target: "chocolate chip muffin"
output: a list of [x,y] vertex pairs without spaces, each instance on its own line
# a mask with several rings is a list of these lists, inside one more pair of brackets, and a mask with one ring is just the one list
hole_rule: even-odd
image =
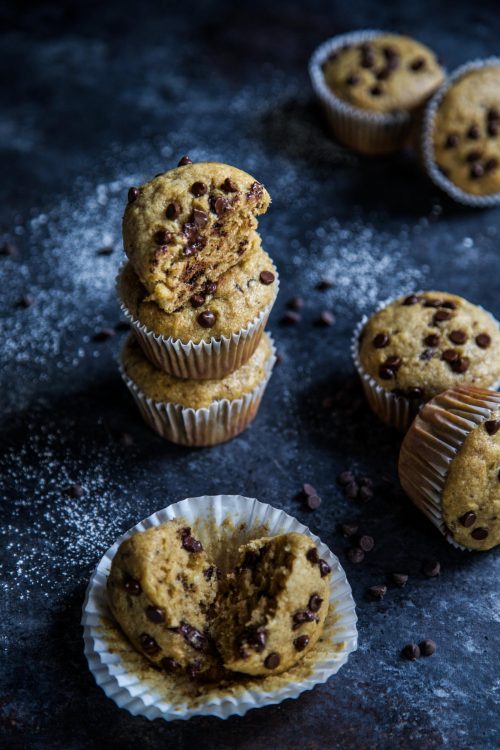
[[[405,420],[410,420],[421,404],[448,388],[464,384],[472,384],[483,387],[495,387],[500,379],[500,331],[498,323],[484,310],[458,296],[443,292],[422,292],[397,299],[371,316],[361,329],[355,360],[371,406],[383,420],[393,424],[395,402],[398,398],[405,408]],[[412,414],[411,404],[415,407]]]
[[191,530],[177,519],[133,535],[121,544],[113,560],[107,584],[109,605],[117,621],[136,649],[155,665],[168,672],[187,672],[191,677],[212,668],[216,662],[208,633],[215,611],[217,588],[217,578],[214,566],[210,564],[200,542],[191,535]]
[[323,71],[326,83],[336,97],[355,107],[379,113],[392,113],[398,111],[411,111],[421,106],[433,93],[443,81],[444,73],[434,53],[424,45],[408,37],[391,34],[381,34],[357,44],[347,44],[335,50],[323,64]]
[[315,544],[306,536],[295,532],[274,537],[256,539],[240,547],[237,566],[227,577],[224,590],[220,599],[219,614],[215,622],[215,638],[225,666],[229,670],[254,675],[266,675],[285,671],[295,664],[314,646],[321,634],[329,606],[328,564],[320,559]]
[[449,540],[468,549],[488,550],[500,543],[500,393],[467,386],[451,389],[435,397],[421,411],[410,428],[402,444],[399,463],[400,480],[405,491]]
[[498,65],[478,67],[468,70],[450,83],[438,104],[434,114],[431,137],[434,162],[443,175],[457,187],[466,193],[478,196],[486,196],[500,192],[500,66],[500,62]]
[[201,294],[226,271],[238,262],[251,245],[251,239],[257,225],[256,216],[266,211],[270,201],[269,195],[263,186],[247,173],[228,165],[207,162],[197,164],[187,163],[156,177],[141,187],[129,189],[129,200],[123,219],[123,235],[125,251],[139,278],[149,294],[148,301],[153,301],[167,313],[172,313],[196,294]]

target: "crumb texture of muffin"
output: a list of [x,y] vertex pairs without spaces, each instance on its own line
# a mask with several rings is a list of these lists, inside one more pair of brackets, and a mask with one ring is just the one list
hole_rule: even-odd
[[210,563],[200,542],[192,536],[190,528],[175,519],[164,524],[133,535],[121,544],[113,560],[107,584],[110,607],[120,626],[135,648],[154,664],[168,672],[186,672],[192,676],[214,667],[216,660],[208,633],[215,611],[217,588],[216,570]]
[[438,107],[435,117],[432,138],[434,157],[437,166],[452,183],[467,193],[484,196],[500,192],[500,66],[476,68],[465,73],[450,85]]
[[140,187],[129,191],[129,200],[123,219],[123,236],[125,252],[149,295],[148,299],[155,302],[167,313],[172,313],[189,300],[194,294],[201,293],[222,274],[238,262],[250,246],[257,224],[256,216],[266,211],[270,201],[269,195],[261,183],[245,172],[225,164],[205,162],[195,164],[189,163],[162,174]]
[[495,385],[500,378],[500,328],[494,318],[481,308],[456,295],[443,292],[430,291],[405,296],[394,301],[370,317],[361,333],[359,343],[359,356],[362,368],[383,388],[399,396],[426,401],[442,391],[458,385],[469,384],[487,388]]
[[277,291],[277,273],[271,258],[263,249],[258,235],[253,232],[247,251],[239,262],[219,277],[217,281],[206,285],[206,291],[194,295],[173,313],[167,313],[155,302],[148,299],[149,295],[136,274],[131,263],[127,263],[121,272],[118,283],[119,296],[133,317],[155,334],[183,341],[209,341],[213,338],[228,337],[253,322],[264,309],[272,304]]
[[419,42],[408,37],[389,34],[382,34],[358,44],[347,44],[334,52],[323,66],[325,81],[333,93],[348,104],[361,109],[381,113],[389,113],[414,110],[423,105],[444,80],[444,73],[433,52]]
[[237,565],[223,583],[214,630],[216,643],[226,669],[251,675],[266,675],[283,672],[295,664],[312,648],[321,635],[329,604],[329,592],[328,577],[331,569],[319,556],[314,543],[306,536],[295,532],[274,537],[266,537],[254,540],[239,548]]
[[254,353],[244,365],[224,378],[217,380],[204,380],[180,379],[159,370],[151,364],[142,351],[135,337],[130,336],[125,343],[122,355],[122,361],[125,372],[145,396],[156,402],[166,402],[194,409],[207,408],[215,401],[226,399],[230,401],[240,398],[253,391],[267,377],[273,354],[273,348],[268,335],[264,333]]

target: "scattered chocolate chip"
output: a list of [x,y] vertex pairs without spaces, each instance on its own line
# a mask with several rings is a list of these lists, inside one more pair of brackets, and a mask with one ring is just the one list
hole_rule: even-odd
[[292,309],[293,310],[301,310],[304,306],[304,300],[301,296],[297,296],[290,299],[287,304],[288,308]]
[[442,360],[447,362],[451,364],[455,362],[459,359],[459,353],[455,350],[451,349],[447,349],[442,352],[441,357]]
[[205,295],[203,294],[198,293],[198,294],[193,295],[190,299],[191,306],[194,308],[198,308],[202,306],[205,303],[206,299]]
[[315,510],[320,507],[321,503],[321,499],[318,495],[312,494],[307,496],[306,503],[310,510]]
[[257,200],[261,198],[264,192],[264,188],[262,184],[256,181],[254,181],[251,186],[247,194],[248,199],[255,199]]
[[430,639],[425,639],[419,643],[420,654],[425,657],[433,655],[436,651],[437,647],[436,643]]
[[483,528],[479,527],[474,529],[471,533],[472,538],[476,540],[483,540],[488,537],[489,532],[487,528]]
[[428,560],[423,563],[422,567],[422,571],[426,577],[430,578],[435,577],[440,575],[441,567],[439,561],[435,560]]
[[472,140],[477,140],[480,136],[480,132],[478,126],[474,124],[470,126],[467,132],[467,137]]
[[307,622],[312,622],[317,619],[313,612],[308,610],[302,610],[304,611],[299,611],[295,613],[292,617],[293,625],[293,629],[295,630],[303,624]]
[[355,481],[354,474],[350,471],[344,471],[339,475],[338,480],[339,484],[343,485],[344,486],[349,484]]
[[391,68],[389,66],[379,69],[375,74],[375,78],[379,81],[383,81],[388,79],[391,73]]
[[443,302],[442,300],[433,298],[428,298],[430,299],[426,299],[424,303],[424,307],[429,308],[438,308],[443,306]]
[[318,325],[325,326],[330,326],[334,325],[336,320],[334,314],[327,310],[321,312],[320,317],[316,321]]
[[447,137],[444,144],[447,149],[453,148],[457,146],[459,142],[459,138],[458,134],[452,133],[447,136]]
[[140,583],[135,579],[131,577],[127,577],[124,581],[123,587],[127,593],[133,596],[138,596],[142,593],[142,589]]
[[334,287],[334,283],[335,282],[330,279],[326,278],[322,278],[316,285],[315,288],[320,291],[324,291],[330,289]]
[[192,553],[197,553],[202,551],[203,549],[201,542],[193,537],[190,532],[190,529],[182,530],[188,532],[182,535],[182,546],[187,552]]
[[487,420],[489,421],[485,421],[484,425],[485,429],[490,436],[491,436],[495,435],[500,428],[500,420]]
[[181,212],[181,207],[178,202],[174,201],[169,204],[166,209],[166,217],[170,220],[174,220],[178,218]]
[[369,552],[373,550],[374,546],[374,540],[372,536],[366,535],[362,535],[358,540],[358,546],[365,552]]
[[171,657],[163,657],[160,662],[161,667],[168,673],[178,672],[182,667],[176,660]]
[[113,247],[111,246],[103,246],[96,251],[96,255],[101,256],[108,256],[112,254],[113,252]]
[[380,365],[379,370],[379,376],[383,379],[388,380],[393,378],[395,374],[393,369],[384,365]]
[[350,86],[352,86],[356,85],[360,82],[360,78],[359,76],[355,74],[350,74],[346,79],[346,84]]
[[434,324],[445,321],[451,319],[451,313],[444,309],[438,309],[435,314],[434,312],[433,320]]
[[439,335],[435,334],[430,334],[424,338],[424,344],[430,347],[437,347],[439,344],[440,339]]
[[358,525],[354,524],[341,524],[340,527],[341,532],[345,538],[350,538],[356,535],[358,531]]
[[396,355],[393,355],[388,357],[385,361],[385,366],[393,370],[395,370],[399,369],[402,363],[402,361],[400,357]]
[[416,661],[420,656],[420,650],[417,644],[407,644],[402,650],[401,655],[406,659],[410,661]]
[[458,374],[463,374],[469,368],[470,362],[469,358],[465,357],[459,357],[459,359],[451,363],[451,367],[453,371]]
[[237,192],[238,188],[234,181],[231,178],[227,177],[224,181],[222,188],[225,192]]
[[160,651],[160,648],[154,638],[146,633],[142,633],[139,637],[140,646],[144,652],[150,655],[154,655]]
[[248,628],[245,632],[242,638],[242,645],[246,646],[259,653],[264,650],[267,640],[267,634],[263,626],[258,627]]
[[476,515],[473,511],[469,511],[464,514],[458,519],[462,526],[467,528],[472,527],[476,520]]
[[212,576],[215,571],[215,566],[211,565],[203,571],[204,577],[207,579],[205,580],[209,580],[213,577]]
[[469,152],[466,156],[466,161],[470,163],[476,162],[480,160],[482,156],[482,152],[481,151],[476,149]]
[[136,187],[130,187],[128,191],[128,203],[132,203],[138,198],[140,190]]
[[356,481],[353,481],[343,486],[344,495],[345,495],[347,499],[355,500],[358,497],[359,487]]
[[200,197],[208,192],[208,186],[204,183],[200,181],[195,181],[191,186],[191,193],[196,197]]
[[193,163],[189,156],[185,155],[179,160],[178,164],[179,168],[181,166],[183,166]]
[[207,224],[208,220],[208,215],[205,211],[195,208],[194,207],[192,214],[192,221],[198,229],[202,229]]
[[103,328],[102,330],[97,332],[93,337],[93,341],[101,343],[106,341],[115,336],[116,331],[112,328]]
[[312,547],[306,554],[306,556],[307,560],[313,564],[318,564],[319,562],[319,556],[316,547]]
[[211,199],[210,203],[212,211],[219,217],[223,215],[231,209],[231,205],[228,200],[228,199],[222,196],[219,196]]
[[16,303],[16,307],[24,309],[27,309],[33,305],[35,301],[35,299],[32,295],[28,294],[25,294],[27,295],[23,295],[20,299],[18,299]]
[[406,394],[407,398],[411,399],[412,400],[421,399],[423,396],[423,389],[419,387],[411,387],[407,389]]
[[197,319],[198,323],[205,328],[210,328],[214,326],[216,321],[216,315],[212,312],[208,310],[204,310],[206,311],[201,312]]
[[308,635],[304,634],[294,639],[293,644],[296,650],[300,652],[304,650],[307,646],[310,640]]
[[500,131],[500,124],[496,121],[492,121],[487,124],[487,132],[490,137],[494,137],[497,136]]
[[321,577],[325,577],[326,576],[331,572],[331,568],[330,567],[326,561],[320,558],[319,562],[319,566]]
[[370,45],[365,43],[360,47],[361,53],[361,66],[368,69],[372,68],[375,62],[375,57],[373,47]]
[[358,495],[358,499],[362,500],[362,501],[366,502],[372,499],[373,497],[373,491],[371,487],[364,485],[366,486],[361,486],[359,489]]
[[470,169],[469,175],[471,179],[476,179],[481,178],[484,174],[484,167],[479,163],[473,163]]
[[390,577],[391,581],[397,586],[401,588],[405,587],[407,583],[408,579],[408,575],[406,574],[396,573],[392,573]]
[[419,297],[413,294],[406,297],[402,304],[406,306],[410,306],[418,303],[419,301]]
[[153,238],[156,244],[162,246],[170,244],[174,239],[174,235],[170,232],[164,229],[160,229],[154,234]]
[[452,342],[458,345],[463,345],[467,340],[467,336],[465,332],[461,330],[453,330],[448,337]]
[[310,597],[308,605],[308,609],[312,612],[315,613],[319,611],[321,607],[323,600],[317,593],[313,593]]
[[154,623],[160,623],[164,622],[165,618],[165,614],[164,610],[158,607],[152,606],[154,605],[149,605],[146,609],[146,615],[149,620]]
[[376,84],[369,89],[369,93],[373,96],[378,96],[382,95],[383,91],[381,86]]
[[484,168],[486,172],[492,171],[496,169],[498,166],[498,161],[499,160],[494,157],[490,157],[484,164]]
[[280,654],[273,652],[267,656],[264,662],[264,666],[268,669],[274,669],[279,666],[281,659]]
[[446,300],[441,303],[441,307],[449,309],[454,310],[456,309],[457,305],[454,301],[450,300]]
[[354,547],[349,549],[346,554],[350,562],[354,564],[359,564],[364,560],[365,554],[359,547]]
[[382,584],[372,586],[367,589],[367,595],[371,600],[381,601],[387,592],[387,585]]
[[275,279],[275,275],[271,272],[266,270],[260,272],[259,277],[260,282],[265,285],[269,285],[273,283]]
[[420,360],[427,361],[432,359],[434,355],[433,351],[430,349],[424,349],[420,355]]
[[487,348],[490,346],[491,342],[491,338],[488,334],[484,333],[483,333],[476,336],[475,341],[477,345],[481,348]]
[[83,488],[78,484],[73,484],[68,486],[66,490],[66,494],[70,497],[75,498],[79,498],[83,496],[84,492]]
[[493,107],[490,107],[487,113],[487,120],[490,121],[499,120],[500,118],[500,112],[497,108]]
[[206,294],[211,295],[215,294],[215,293],[217,289],[217,283],[213,281],[207,280],[204,285],[203,289]]
[[192,626],[183,621],[179,627],[179,632],[190,646],[196,650],[207,652],[209,649],[209,643],[206,637],[202,633]]
[[378,333],[374,338],[372,343],[375,348],[382,348],[386,347],[389,343],[390,341],[390,337],[385,333]]
[[426,63],[425,58],[421,57],[418,57],[411,61],[409,66],[412,71],[416,72],[421,70],[424,69]]
[[286,311],[281,320],[282,325],[291,325],[298,324],[301,320],[301,316],[297,312],[290,310]]

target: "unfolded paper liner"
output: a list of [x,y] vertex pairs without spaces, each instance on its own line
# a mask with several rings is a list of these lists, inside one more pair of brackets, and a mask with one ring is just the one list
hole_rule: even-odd
[[[401,432],[406,432],[424,404],[426,400],[416,398],[412,399],[396,394],[380,385],[362,366],[359,354],[360,335],[370,316],[365,315],[355,327],[351,341],[351,355],[356,369],[360,378],[365,396],[371,409],[384,423],[397,429]],[[394,297],[381,302],[373,311],[373,315],[401,297]],[[492,390],[500,389],[500,379],[490,385]],[[415,294],[423,294],[422,289]],[[499,326],[500,324],[488,313]]]
[[473,207],[490,207],[500,204],[500,192],[483,196],[468,193],[457,186],[441,172],[434,159],[433,138],[435,117],[441,103],[450,86],[465,74],[471,71],[490,66],[500,66],[500,57],[491,57],[483,60],[478,59],[465,64],[451,74],[430,100],[425,111],[421,135],[421,157],[423,161],[425,170],[434,183],[456,201],[465,205]]
[[325,111],[330,126],[335,137],[343,144],[359,152],[370,155],[384,154],[396,151],[404,145],[411,132],[414,114],[405,111],[390,113],[375,112],[355,107],[336,96],[326,82],[322,67],[332,53],[348,44],[352,45],[361,44],[388,32],[377,30],[367,30],[359,32],[352,32],[331,38],[317,48],[310,59],[309,72],[313,88]]
[[162,437],[173,443],[194,447],[210,446],[224,442],[243,432],[256,415],[276,360],[276,351],[272,337],[269,336],[272,349],[271,355],[266,364],[266,372],[262,381],[250,392],[239,398],[231,400],[227,399],[214,400],[209,407],[195,409],[171,402],[159,402],[147,397],[127,374],[120,358],[119,363],[120,374],[132,395],[146,423]]
[[[181,340],[155,333],[134,316],[118,294],[121,309],[147,358],[159,369],[179,378],[190,379],[221,379],[245,364],[254,352],[258,345],[279,290],[279,277],[277,271],[273,264],[272,271],[275,276],[275,295],[272,301],[251,321],[237,332],[230,335],[199,342]],[[117,278],[117,291],[119,287],[118,282],[125,265],[120,268]]]
[[460,386],[446,391],[436,396],[424,406],[407,433],[402,443],[399,460],[399,478],[405,492],[413,502],[430,520],[453,546],[462,549],[468,549],[456,542],[444,522],[442,511],[442,497],[450,466],[470,432],[483,422],[489,419],[493,411],[500,409],[500,393],[471,386]]
[[[357,617],[350,587],[339,561],[324,543],[305,526],[283,511],[254,499],[233,495],[218,495],[185,499],[153,514],[132,528],[107,551],[100,561],[89,582],[83,607],[82,621],[85,653],[90,670],[103,692],[119,706],[134,715],[141,715],[149,719],[161,718],[165,720],[186,719],[200,715],[224,718],[234,715],[243,715],[250,709],[281,703],[285,699],[296,698],[305,691],[325,682],[345,664],[349,656],[357,647]],[[329,577],[330,593],[330,607],[335,615],[335,626],[329,631],[328,656],[313,663],[309,674],[301,680],[287,682],[272,689],[242,688],[238,695],[216,695],[200,701],[194,707],[184,703],[168,702],[144,680],[129,670],[117,654],[110,650],[102,629],[102,620],[112,618],[107,604],[106,583],[112,560],[121,542],[133,534],[153,526],[158,526],[174,518],[181,518],[194,528],[198,522],[212,521],[211,532],[214,537],[223,528],[226,518],[240,531],[236,546],[260,535],[265,527],[267,535],[295,532],[305,534],[316,543],[319,554],[329,565],[332,572]],[[202,543],[207,540],[201,536]]]

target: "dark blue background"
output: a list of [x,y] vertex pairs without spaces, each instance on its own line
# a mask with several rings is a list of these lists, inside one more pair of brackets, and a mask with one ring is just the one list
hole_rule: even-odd
[[[361,402],[347,348],[352,327],[377,300],[420,284],[465,295],[500,316],[497,225],[500,211],[476,212],[453,205],[429,183],[410,154],[370,162],[345,154],[329,140],[310,90],[306,61],[316,45],[332,34],[358,28],[386,28],[414,35],[435,49],[449,70],[474,57],[498,53],[500,23],[496,3],[261,2],[123,3],[8,3],[2,5],[0,230],[3,240],[14,240],[22,253],[20,259],[1,258],[2,432],[1,630],[4,653],[0,699],[0,737],[7,748],[265,748],[414,748],[491,749],[499,743],[493,689],[498,673],[497,555],[461,553],[452,549],[397,490],[396,467],[399,438],[374,418]],[[190,495],[239,492],[287,509],[323,537],[344,564],[358,605],[360,647],[335,679],[298,699],[225,721],[202,719],[167,724],[131,717],[105,698],[86,669],[79,620],[86,581],[102,553],[120,533],[153,511]],[[256,423],[234,442],[208,450],[190,451],[165,444],[142,424],[116,370],[117,337],[104,345],[92,342],[94,331],[119,320],[112,282],[120,261],[120,218],[127,187],[174,165],[186,151],[195,159],[223,160],[249,170],[269,188],[274,204],[260,223],[264,242],[279,267],[282,287],[270,324],[284,359],[275,372]],[[349,564],[337,522],[354,520],[375,537],[376,547],[361,566]],[[366,505],[343,498],[336,476],[348,467],[375,479],[375,499]],[[406,589],[390,590],[382,603],[366,602],[365,590],[395,570],[411,575]],[[403,644],[426,637],[437,640],[437,655],[409,664],[398,657]],[[288,298],[299,291],[307,303],[298,327],[279,326]],[[314,482],[324,501],[318,512],[308,513],[296,495],[303,481]],[[422,559],[439,558],[442,576],[428,581],[420,572]],[[336,326],[319,329],[313,321],[324,307],[337,313]],[[315,291],[315,282],[330,270],[340,278],[332,291]],[[72,480],[82,484],[85,496],[70,502],[63,491]],[[17,299],[30,292],[36,301],[27,311],[16,307]],[[107,258],[96,257],[98,246],[111,242],[116,250]],[[133,434],[134,447],[121,446],[120,432]],[[331,408],[321,403],[342,392]]]

